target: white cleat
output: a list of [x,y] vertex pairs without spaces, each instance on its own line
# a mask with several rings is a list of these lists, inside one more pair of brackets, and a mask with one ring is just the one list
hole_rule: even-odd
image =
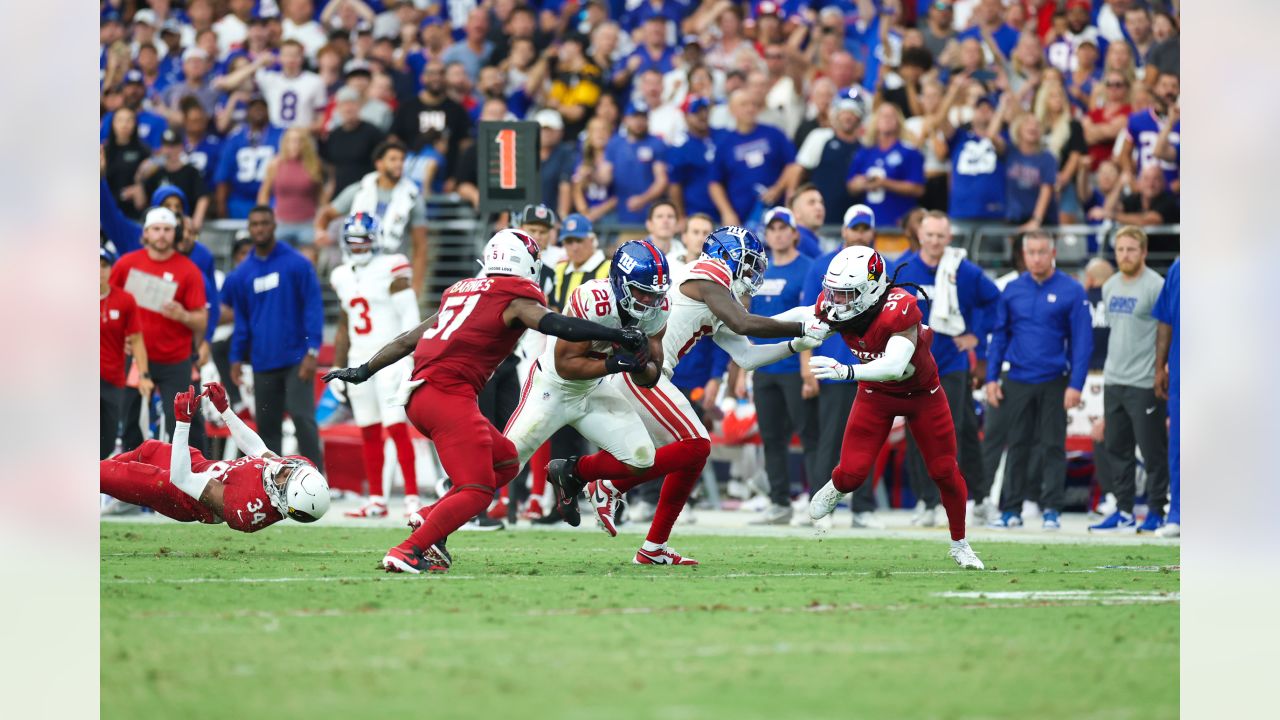
[[854,513],[852,519],[852,528],[880,530],[886,528],[882,522],[873,511]]
[[911,524],[920,527],[933,527],[937,525],[937,507],[931,508],[921,507],[914,515],[911,520]]
[[414,494],[415,495],[406,495],[404,499],[405,513],[406,517],[412,515],[422,508],[422,501],[418,495]]
[[967,569],[974,569],[981,570],[986,568],[973,550],[966,540],[952,542],[949,552],[950,557],[962,568]]
[[974,504],[972,511],[972,519],[971,524],[978,526],[985,525],[997,519],[1000,514],[994,503],[988,498],[979,503]]
[[1166,523],[1166,524],[1157,529],[1154,534],[1158,537],[1167,538],[1180,538],[1180,523]]
[[370,500],[357,509],[345,512],[344,516],[350,518],[372,519],[379,518],[385,518],[388,514],[387,506],[384,501]]
[[833,481],[829,481],[811,499],[809,505],[809,515],[811,519],[817,520],[827,516],[835,509],[838,504],[847,494],[839,491],[834,487]]

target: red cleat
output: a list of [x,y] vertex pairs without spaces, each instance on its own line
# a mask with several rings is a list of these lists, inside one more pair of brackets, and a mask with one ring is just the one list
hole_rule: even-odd
[[419,574],[423,572],[446,572],[451,564],[451,557],[442,543],[432,546],[422,553],[414,553],[403,550],[397,546],[390,549],[382,561],[382,568],[388,572]]
[[508,516],[508,502],[506,498],[499,498],[490,505],[487,515],[490,519],[503,520]]
[[646,565],[700,565],[697,560],[681,556],[680,554],[664,545],[660,550],[650,551],[642,549],[638,550],[633,560],[633,564]]
[[541,499],[537,497],[533,497],[529,501],[528,505],[521,514],[521,518],[527,520],[532,520],[544,517],[546,513],[542,505]]
[[589,497],[594,507],[598,525],[611,536],[617,537],[617,530],[615,521],[624,502],[622,493],[617,491],[607,480],[589,482],[586,488]]
[[387,506],[384,502],[370,501],[364,504],[358,509],[344,512],[344,516],[350,518],[385,518],[388,514]]

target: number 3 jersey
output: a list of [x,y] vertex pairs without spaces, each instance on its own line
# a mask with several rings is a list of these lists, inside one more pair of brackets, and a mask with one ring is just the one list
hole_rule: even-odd
[[417,317],[403,318],[392,300],[391,285],[397,279],[410,279],[411,267],[407,258],[400,254],[383,254],[375,256],[363,265],[344,263],[331,271],[330,282],[346,315],[350,345],[348,364],[353,366],[361,364],[371,358],[377,351],[417,323]]
[[524,325],[508,326],[503,319],[503,313],[512,301],[523,298],[545,306],[545,296],[536,283],[528,279],[509,276],[494,276],[463,280],[450,287],[442,296],[436,324],[424,333],[414,352],[413,380],[420,379],[442,391],[475,397],[503,360],[511,354],[525,330]]
[[[571,317],[585,319],[610,328],[619,329],[623,327],[621,312],[611,283],[606,279],[596,279],[582,283],[566,300],[565,314]],[[562,340],[550,336],[540,359],[541,368],[557,385],[576,390],[586,390],[598,384],[602,378],[586,380],[567,380],[559,376],[555,367],[555,349]],[[663,298],[661,309],[637,325],[648,337],[657,334],[667,323],[670,312],[670,295]],[[603,359],[615,353],[611,342],[596,341],[591,344],[589,356],[598,359]]]
[[[918,325],[917,341],[910,362],[916,369],[912,376],[900,381],[878,382],[860,381],[858,386],[875,391],[900,394],[935,390],[940,384],[937,366],[930,350],[934,332],[922,322],[923,316],[914,295],[899,289],[890,289],[887,296],[876,317],[861,334],[849,329],[850,322],[831,324],[859,360],[864,363],[883,357],[889,337]],[[819,296],[815,308],[818,317],[825,318],[823,307],[826,297],[825,289]]]

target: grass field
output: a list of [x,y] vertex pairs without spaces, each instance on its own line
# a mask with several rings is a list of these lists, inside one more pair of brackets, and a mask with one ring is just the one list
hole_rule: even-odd
[[534,531],[459,534],[450,543],[455,569],[445,576],[390,576],[375,569],[385,549],[405,537],[400,529],[277,526],[247,537],[221,528],[170,524],[104,523],[101,532],[101,693],[103,718],[385,718],[560,718],[592,720],[715,718],[1173,718],[1178,716],[1179,580],[1178,547],[975,542],[989,571],[961,572],[946,555],[946,543],[926,540],[685,536],[674,547],[704,563],[695,569],[630,566],[639,535]]

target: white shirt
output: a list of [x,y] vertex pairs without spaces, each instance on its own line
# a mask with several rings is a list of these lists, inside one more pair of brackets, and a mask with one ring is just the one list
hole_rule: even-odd
[[391,299],[390,286],[398,278],[410,279],[411,267],[407,258],[400,254],[377,254],[363,266],[348,262],[332,269],[330,281],[347,319],[350,342],[350,364],[357,365],[366,361],[405,330],[403,319]]
[[285,18],[282,23],[282,40],[295,40],[302,44],[306,55],[309,60],[314,60],[317,51],[328,42],[328,37],[320,23],[314,20],[299,24]]
[[214,23],[212,27],[217,36],[220,55],[225,58],[233,46],[244,42],[247,36],[247,25],[233,13],[229,13],[220,20]]
[[327,104],[327,92],[323,81],[316,73],[304,71],[294,78],[287,78],[282,72],[264,69],[258,69],[255,74],[255,81],[267,102],[271,124],[285,128],[296,125],[309,126]]
[[[565,314],[571,317],[586,319],[610,328],[621,329],[622,323],[618,303],[611,284],[608,279],[594,279],[582,283],[566,300]],[[600,382],[601,378],[585,380],[567,380],[558,375],[555,366],[555,350],[560,339],[550,336],[540,359],[542,369],[554,383],[563,387],[581,392],[591,389]],[[661,309],[641,322],[638,327],[649,336],[656,334],[667,324],[671,306],[669,293],[664,299]],[[606,357],[614,353],[612,342],[596,341],[591,344],[591,352]]]
[[686,279],[709,280],[728,288],[731,282],[731,274],[727,266],[718,259],[702,258],[673,272],[672,287],[668,294],[671,304],[671,313],[667,321],[667,329],[663,339],[664,373],[670,376],[683,355],[687,353],[699,339],[707,335],[714,335],[723,325],[722,321],[701,301],[691,299],[682,292],[681,285]]

